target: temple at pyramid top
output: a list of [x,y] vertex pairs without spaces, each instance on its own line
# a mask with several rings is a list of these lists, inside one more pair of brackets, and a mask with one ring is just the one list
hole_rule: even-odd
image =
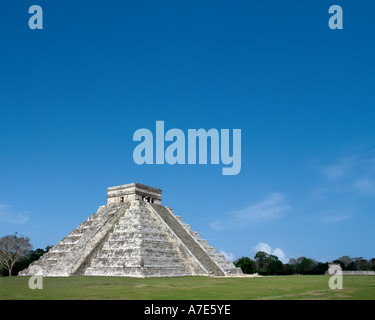
[[111,187],[107,189],[107,196],[108,204],[119,202],[122,203],[127,201],[138,200],[142,200],[148,202],[157,204],[161,204],[161,198],[162,190],[137,183],[128,184]]

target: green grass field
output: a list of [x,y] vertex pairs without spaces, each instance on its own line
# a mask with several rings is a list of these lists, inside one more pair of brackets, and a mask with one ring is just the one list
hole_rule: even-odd
[[321,275],[314,276],[272,276],[252,278],[229,278],[195,277],[157,278],[138,279],[134,278],[108,277],[79,277],[57,278],[43,278],[43,290],[31,290],[28,286],[29,277],[6,277],[0,278],[0,299],[85,299],[103,299],[164,300],[168,299],[175,300],[200,300],[221,299],[236,300],[259,299],[322,299],[327,300],[336,299],[346,299],[375,300],[375,276],[343,276],[343,290],[331,290],[328,285],[329,276]]

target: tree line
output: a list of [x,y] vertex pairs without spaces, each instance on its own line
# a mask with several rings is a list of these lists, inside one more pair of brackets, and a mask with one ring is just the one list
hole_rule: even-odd
[[[234,263],[236,267],[240,267],[245,274],[252,274],[257,273],[263,275],[288,275],[301,274],[305,275],[320,274],[324,274],[328,269],[328,263],[319,262],[311,258],[302,257],[296,258],[291,258],[288,263],[283,264],[277,256],[259,250],[255,255],[253,259],[246,257],[238,258]],[[28,267],[31,263],[39,258],[50,250],[51,246],[47,246],[44,250],[40,248],[33,250],[28,237],[18,236],[17,233],[5,236],[0,239],[0,276],[11,275],[16,275],[20,271]],[[341,265],[343,271],[375,271],[375,258],[368,260],[361,257],[354,258],[347,256],[343,256],[331,262]]]
[[[262,251],[258,251],[252,259],[248,257],[244,257],[237,259],[234,263],[236,267],[240,267],[245,274],[252,274],[257,273],[261,275],[294,275],[298,274],[303,275],[325,274],[328,269],[328,263],[319,262],[314,259],[305,257],[294,258],[290,258],[289,262],[284,264],[279,259],[277,256]],[[375,258],[367,260],[362,257],[357,257],[353,258],[348,256],[343,256],[331,262],[334,263],[339,264],[344,271],[375,271]]]

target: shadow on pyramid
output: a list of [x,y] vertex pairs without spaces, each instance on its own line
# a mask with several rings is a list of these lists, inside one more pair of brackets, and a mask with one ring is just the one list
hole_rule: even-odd
[[162,190],[135,183],[108,188],[107,196],[108,200],[107,205],[99,207],[98,212],[92,215],[76,229],[54,246],[38,260],[33,262],[28,268],[20,272],[19,275],[34,275],[38,269],[44,276],[58,277],[67,276],[113,276],[136,277],[164,277],[202,275],[219,276],[242,275],[241,269],[237,268],[205,240],[201,238],[198,232],[192,231],[189,225],[184,223],[181,218],[173,213],[172,209],[161,205],[161,196]]

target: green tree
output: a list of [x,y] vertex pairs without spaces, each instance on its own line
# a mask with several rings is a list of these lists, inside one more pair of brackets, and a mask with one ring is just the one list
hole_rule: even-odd
[[349,266],[353,263],[354,260],[351,257],[347,256],[343,256],[339,258],[337,260],[333,261],[335,263],[339,263],[342,269],[344,270],[348,270]]
[[258,251],[255,255],[254,257],[255,261],[256,269],[258,273],[266,273],[267,259],[269,255],[266,252],[262,251]]
[[251,259],[248,257],[243,257],[237,260],[236,259],[235,265],[236,267],[240,267],[243,273],[250,274],[255,273],[255,262]]
[[13,268],[14,274],[18,274],[19,271],[23,270],[29,266],[33,261],[37,260],[46,253],[50,250],[51,246],[48,246],[44,249],[38,248],[34,250],[31,250],[25,254],[25,256],[16,263],[15,264]]
[[281,261],[279,260],[277,256],[273,255],[269,255],[266,259],[266,272],[269,274],[277,274],[281,273],[283,269],[283,265]]
[[316,274],[325,274],[325,273],[328,269],[328,263],[326,263],[318,262],[315,267],[313,273]]
[[27,252],[31,250],[31,245],[28,237],[24,237],[22,236],[18,237],[16,232],[14,235],[9,235],[5,236],[0,239],[0,266],[9,271],[9,276],[13,275],[12,274],[12,270],[15,264],[23,258],[24,258]]
[[300,260],[298,265],[297,268],[298,273],[305,274],[311,274],[315,266],[316,262],[315,260],[309,258],[303,257],[299,258],[298,257],[297,261]]
[[297,274],[297,270],[298,264],[299,262],[294,258],[290,258],[288,264],[286,264],[286,269],[288,273],[293,274]]
[[369,260],[370,268],[370,270],[375,271],[375,258],[371,258],[373,259]]
[[270,254],[267,253],[263,251],[258,251],[254,257],[255,261],[256,269],[258,273],[267,274],[279,274],[283,272],[283,265],[281,261],[279,260],[277,256]]

